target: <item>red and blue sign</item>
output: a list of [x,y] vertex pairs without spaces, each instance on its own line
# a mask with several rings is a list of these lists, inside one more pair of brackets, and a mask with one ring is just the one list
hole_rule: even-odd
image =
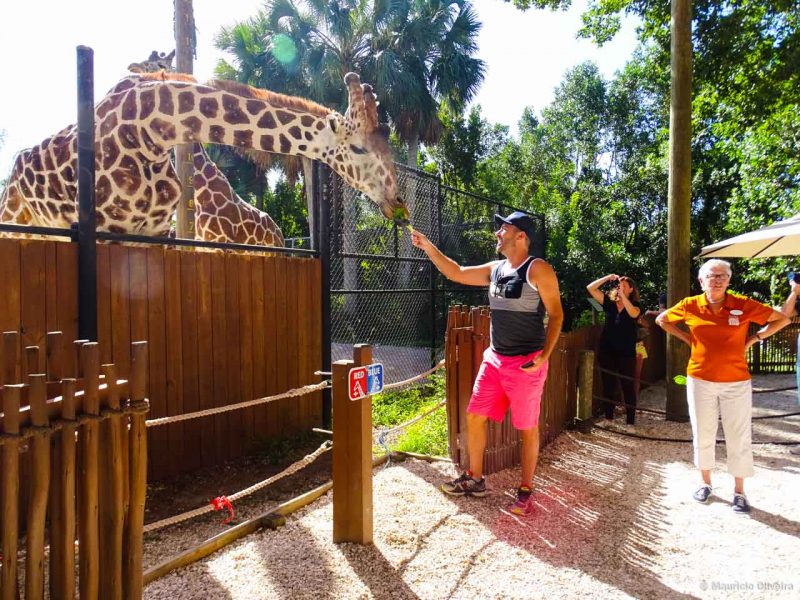
[[349,372],[348,378],[349,400],[357,400],[381,392],[384,386],[383,381],[383,365],[379,363],[375,363],[370,365],[352,368]]

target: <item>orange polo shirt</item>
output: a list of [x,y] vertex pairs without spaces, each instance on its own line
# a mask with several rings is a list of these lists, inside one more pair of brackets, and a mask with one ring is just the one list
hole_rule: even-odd
[[[684,322],[688,327],[691,340],[691,353],[687,369],[687,375],[710,382],[733,382],[749,380],[750,376],[745,353],[745,346],[750,322],[765,324],[774,310],[770,307],[741,295],[728,291],[718,314],[714,315],[705,294],[688,297],[666,311],[666,320],[670,322]],[[742,311],[739,315],[731,311]]]

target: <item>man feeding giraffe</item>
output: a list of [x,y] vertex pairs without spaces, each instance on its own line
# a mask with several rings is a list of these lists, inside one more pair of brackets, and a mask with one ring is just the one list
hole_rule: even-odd
[[[367,195],[388,219],[407,220],[408,212],[398,193],[393,158],[385,135],[378,128],[376,99],[369,86],[361,84],[358,74],[349,73],[345,78],[349,94],[349,108],[344,116],[312,102],[261,90],[233,82],[215,80],[206,85],[145,73],[127,78],[129,85],[116,86],[95,108],[96,187],[96,216],[98,230],[166,237],[180,194],[180,184],[168,156],[171,149],[178,144],[193,142],[212,143],[318,159],[328,164],[350,185]],[[73,125],[18,155],[0,203],[0,222],[68,228],[77,218],[77,127]]]

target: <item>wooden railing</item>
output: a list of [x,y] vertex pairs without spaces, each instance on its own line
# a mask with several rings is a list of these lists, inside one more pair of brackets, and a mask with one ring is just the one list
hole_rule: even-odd
[[[75,598],[76,538],[78,543],[78,587],[81,598],[137,599],[142,597],[142,537],[146,484],[146,378],[148,357],[146,341],[132,343],[129,380],[118,380],[114,364],[100,364],[99,344],[82,341],[67,344],[60,332],[46,334],[46,347],[28,346],[22,352],[17,332],[5,332],[0,349],[0,377],[2,405],[0,440],[2,467],[0,474],[0,545],[3,565],[0,569],[0,599],[9,600],[19,599],[20,571],[24,570],[24,597],[29,600],[45,598],[45,580],[49,581],[49,598]],[[25,533],[24,559],[18,560],[19,538]]]

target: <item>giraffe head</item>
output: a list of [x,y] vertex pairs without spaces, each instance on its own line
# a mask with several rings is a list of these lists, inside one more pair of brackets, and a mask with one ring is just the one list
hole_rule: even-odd
[[[369,84],[361,84],[359,75],[355,73],[348,73],[344,80],[348,88],[349,102],[345,117],[335,112],[328,115],[328,123],[337,138],[336,160],[333,166],[351,186],[364,193],[377,204],[385,217],[391,220],[407,221],[409,213],[404,201],[399,197],[396,171],[392,152],[388,142],[388,132],[378,124],[377,105],[376,98]],[[336,168],[336,162],[340,163],[344,168]]]

